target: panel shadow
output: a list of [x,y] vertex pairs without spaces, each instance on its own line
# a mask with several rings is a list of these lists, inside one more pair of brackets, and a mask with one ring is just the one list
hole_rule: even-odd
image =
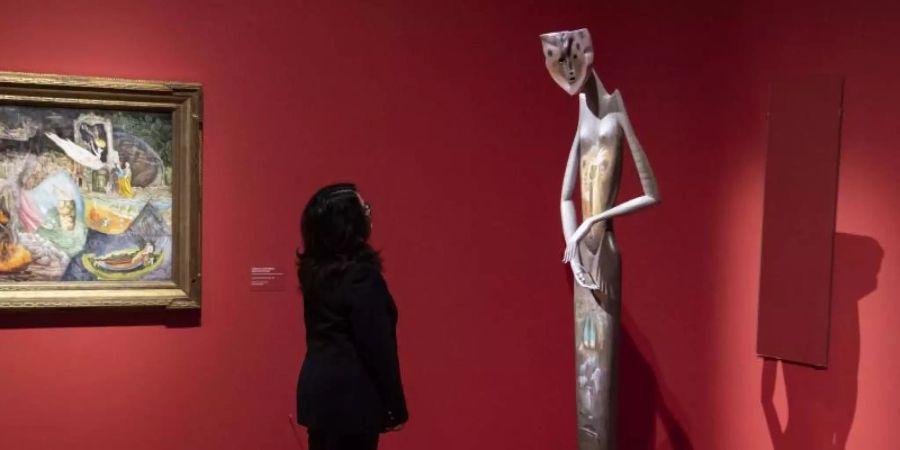
[[[831,450],[844,450],[854,420],[857,398],[860,345],[860,326],[858,302],[876,290],[879,272],[884,251],[877,241],[870,237],[836,232],[834,244],[834,272],[829,359],[829,369],[821,369],[769,359],[764,360],[761,377],[761,402],[774,450],[816,449]],[[774,396],[778,365],[782,368],[787,405],[788,417],[779,417],[775,407]]]

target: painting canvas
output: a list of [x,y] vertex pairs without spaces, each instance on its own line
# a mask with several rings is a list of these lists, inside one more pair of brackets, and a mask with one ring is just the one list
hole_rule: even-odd
[[0,73],[0,307],[135,306],[199,307],[199,186],[200,106],[199,85],[77,77]]
[[166,113],[2,106],[0,110],[0,280],[33,281],[159,280],[171,280],[172,199],[170,154],[172,142],[171,115]]

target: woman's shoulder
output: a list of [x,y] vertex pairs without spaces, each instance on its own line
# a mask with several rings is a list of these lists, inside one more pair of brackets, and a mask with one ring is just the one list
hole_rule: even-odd
[[380,265],[369,262],[354,262],[349,265],[345,273],[344,280],[344,284],[357,285],[364,285],[383,282],[383,279]]

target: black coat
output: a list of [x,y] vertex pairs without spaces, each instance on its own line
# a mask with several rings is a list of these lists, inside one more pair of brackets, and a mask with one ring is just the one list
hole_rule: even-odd
[[396,340],[397,309],[380,271],[374,267],[359,265],[349,269],[330,289],[304,289],[304,317],[306,328],[307,351],[299,377],[297,391],[298,422],[310,429],[346,433],[377,433],[406,421],[408,417],[399,369]]

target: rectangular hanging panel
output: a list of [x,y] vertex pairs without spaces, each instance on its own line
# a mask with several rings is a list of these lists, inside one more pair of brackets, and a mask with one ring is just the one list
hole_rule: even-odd
[[827,367],[830,325],[832,262],[838,178],[843,79],[835,76],[813,76],[781,80],[773,83],[771,91],[765,185],[757,350],[759,355],[820,367]]

